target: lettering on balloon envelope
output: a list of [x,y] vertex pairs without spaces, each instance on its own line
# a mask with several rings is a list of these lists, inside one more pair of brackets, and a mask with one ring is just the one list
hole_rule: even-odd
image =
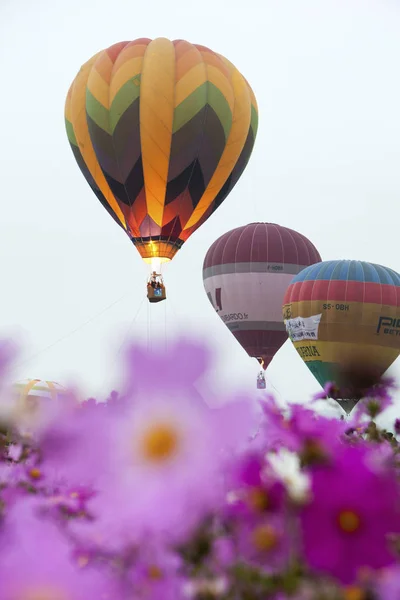
[[377,327],[376,332],[378,334],[382,333],[386,335],[400,336],[400,319],[395,317],[385,316],[380,316]]
[[318,340],[318,330],[322,314],[306,317],[298,317],[285,320],[285,324],[288,335],[292,342],[298,342],[304,340]]

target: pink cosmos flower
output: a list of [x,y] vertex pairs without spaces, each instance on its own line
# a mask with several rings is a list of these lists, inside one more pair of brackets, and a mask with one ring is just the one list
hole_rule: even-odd
[[95,410],[91,407],[84,410],[77,408],[71,411],[60,408],[58,415],[41,434],[39,439],[41,454],[43,461],[43,470],[48,478],[55,481],[63,481],[65,485],[76,486],[90,486],[95,484],[104,472],[104,465],[111,451],[108,414],[106,410]]
[[262,567],[263,570],[269,573],[279,572],[283,571],[287,568],[293,549],[294,540],[290,531],[288,521],[285,514],[273,514],[260,518],[246,521],[239,524],[235,531],[234,536],[238,559],[254,566]]
[[264,452],[276,450],[283,446],[292,450],[296,450],[298,446],[296,436],[291,427],[288,419],[274,397],[271,395],[264,400],[260,402],[263,413],[261,421],[259,433],[255,439],[255,444],[261,448]]
[[328,400],[331,398],[335,398],[340,391],[334,382],[326,382],[322,390],[313,395],[312,400],[312,402],[316,402],[320,400]]
[[312,499],[301,511],[301,523],[303,535],[304,555],[311,568],[334,576],[344,583],[351,583],[356,579],[358,571],[364,567],[376,569],[392,564],[395,558],[388,541],[388,534],[400,533],[400,519],[399,490],[395,471],[374,459],[374,449],[365,445],[350,446],[344,445],[336,450],[336,454],[331,464],[310,469]]
[[58,490],[51,494],[46,494],[46,498],[43,504],[43,509],[55,509],[64,515],[67,515],[71,517],[90,517],[90,513],[88,506],[90,499],[95,496],[95,492],[88,487],[86,488],[82,486],[70,487],[67,486]]
[[99,485],[99,493],[91,502],[90,506],[104,532],[113,531],[113,540],[128,544],[134,539],[152,533],[166,533],[178,537],[194,526],[223,499],[223,471],[229,456],[227,451],[246,438],[251,421],[250,408],[243,403],[212,410],[183,395],[165,393],[160,398],[142,395],[136,398],[133,406],[124,415],[124,419],[107,420],[111,438],[110,451],[103,464],[104,476]]
[[211,363],[210,351],[202,344],[182,338],[177,340],[169,349],[167,355],[162,351],[155,350],[150,352],[143,347],[134,344],[127,350],[128,394],[134,390],[139,391],[143,390],[160,392],[160,384],[163,389],[173,388],[186,390],[195,384],[197,380],[205,374]]
[[225,572],[237,559],[233,537],[224,536],[216,538],[213,543],[210,561],[210,569],[214,569],[216,573]]
[[[131,349],[129,358],[134,359],[136,392],[132,397],[124,396],[124,410],[98,411],[93,410],[76,411],[73,417],[59,422],[43,437],[42,447],[47,468],[54,466],[72,485],[89,484],[98,494],[89,501],[88,509],[97,519],[90,528],[81,523],[72,526],[91,543],[112,545],[115,549],[127,546],[152,533],[159,535],[168,533],[177,539],[223,501],[223,476],[237,448],[246,443],[253,424],[254,414],[250,402],[241,399],[211,410],[191,388],[195,378],[201,375],[205,358],[205,350],[185,342],[184,347],[177,346],[170,351],[170,369],[154,384],[154,356],[140,349]],[[182,373],[182,363],[187,365]]]
[[395,389],[395,384],[393,378],[386,378],[369,391],[365,398],[361,399],[355,407],[355,411],[356,415],[365,415],[372,419],[374,419],[394,403],[390,394],[392,389]]
[[254,566],[258,566],[269,572],[279,571],[287,566],[291,549],[292,540],[287,527],[287,496],[284,484],[275,477],[265,458],[256,453],[249,452],[240,459],[233,473],[232,482],[233,486],[231,492],[228,496],[228,502],[225,512],[226,522],[230,532],[230,537],[225,539],[223,544],[216,545],[214,551],[217,559],[222,550],[222,557],[232,562],[239,561],[244,561]]
[[344,435],[348,428],[348,423],[334,418],[328,418],[318,414],[309,409],[297,404],[291,405],[291,415],[289,421],[291,429],[295,432],[298,441],[298,445],[297,449],[302,453],[320,449],[322,453],[330,455],[335,452],[336,448],[342,444]]
[[254,452],[249,451],[239,458],[235,464],[228,482],[230,490],[228,494],[226,507],[224,512],[227,518],[236,520],[254,519],[255,515],[262,515],[268,513],[281,511],[285,508],[287,496],[284,485],[274,475],[272,471],[267,469],[268,464],[264,456]]
[[182,561],[177,554],[167,550],[161,545],[153,545],[144,543],[139,547],[139,552],[135,558],[134,563],[129,570],[126,579],[125,577],[127,597],[139,600],[184,600],[184,588],[186,581],[182,574],[183,570],[183,566]]
[[381,574],[373,583],[374,590],[376,594],[376,597],[380,600],[397,600],[400,596],[400,567],[397,565],[393,567],[384,570]]
[[35,506],[27,500],[16,504],[7,519],[2,534],[2,551],[0,555],[0,597],[4,600],[101,600],[118,600],[122,599],[106,574],[105,569],[101,572],[91,567],[85,567],[72,559],[72,549],[55,524],[40,518],[35,512]]
[[374,419],[381,414],[388,408],[393,404],[393,400],[388,396],[386,397],[368,397],[363,399],[356,405],[355,410],[356,413],[361,413],[367,416],[372,419]]
[[289,450],[301,453],[304,458],[311,461],[322,458],[335,452],[335,448],[342,443],[344,435],[349,428],[348,423],[319,415],[309,408],[304,407],[298,404],[292,404],[289,409],[289,414],[284,416],[282,411],[272,398],[268,403],[263,402],[264,418],[262,422],[258,444],[266,451],[280,450],[283,446]]

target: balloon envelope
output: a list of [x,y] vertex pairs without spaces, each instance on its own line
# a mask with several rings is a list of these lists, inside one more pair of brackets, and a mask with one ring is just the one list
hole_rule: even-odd
[[189,237],[222,203],[241,175],[250,157],[257,132],[258,115],[255,97],[247,81],[227,59],[205,47],[180,40],[170,41],[164,38],[152,40],[145,38],[116,44],[98,53],[82,66],[69,91],[65,108],[66,129],[73,152],[81,170],[95,194],[112,217],[126,231],[146,263],[157,257],[162,262],[172,259]]
[[67,390],[61,385],[52,381],[44,381],[37,379],[27,379],[17,382],[13,386],[13,394],[22,402],[33,402],[34,404],[35,399],[39,399],[56,400],[61,398],[67,394]]
[[35,429],[52,409],[57,407],[59,402],[67,401],[69,397],[68,391],[64,387],[57,383],[52,381],[44,381],[37,379],[26,379],[12,384],[8,399],[7,406],[3,406],[6,417],[16,424],[20,432],[32,433],[32,428]]
[[357,399],[359,395],[358,387],[360,374],[378,380],[400,353],[400,275],[388,268],[370,263],[352,260],[334,260],[320,263],[305,269],[294,278],[285,295],[283,313],[289,335],[296,349],[322,387],[329,381],[335,382],[345,394],[342,398]]
[[252,223],[227,232],[213,243],[206,255],[203,266],[203,281],[206,292],[211,303],[222,320],[249,355],[258,359],[265,369],[275,354],[287,339],[287,334],[282,318],[282,304],[285,292],[294,275],[308,265],[313,264],[321,260],[319,253],[311,242],[300,233],[273,223]]

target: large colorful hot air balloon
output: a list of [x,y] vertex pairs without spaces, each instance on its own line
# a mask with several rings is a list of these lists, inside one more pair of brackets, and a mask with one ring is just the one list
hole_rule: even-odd
[[258,115],[255,97],[247,81],[227,59],[203,46],[191,44],[182,40],[170,41],[164,38],[146,39],[118,43],[100,52],[83,65],[68,93],[65,110],[67,134],[75,157],[82,172],[97,197],[116,222],[125,230],[143,259],[157,269],[159,263],[171,260],[188,238],[222,203],[240,177],[250,157],[257,132]]
[[362,394],[360,376],[376,382],[400,354],[400,275],[391,269],[375,264],[352,260],[334,260],[324,262],[308,267],[295,276],[285,295],[283,313],[289,335],[296,349],[322,387],[329,381],[335,382],[342,393],[340,404],[348,413]]
[[293,277],[306,266],[319,262],[321,258],[313,244],[305,237],[296,231],[271,223],[252,223],[227,232],[215,241],[207,252],[203,266],[203,281],[208,298],[222,320],[249,355],[256,358],[265,370],[275,354],[287,339],[287,334],[282,318],[282,304],[285,292]]

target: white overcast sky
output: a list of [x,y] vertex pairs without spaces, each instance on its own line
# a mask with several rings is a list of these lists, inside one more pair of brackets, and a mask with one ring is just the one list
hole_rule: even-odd
[[[126,336],[148,343],[148,302],[143,301],[147,269],[128,239],[97,201],[76,165],[65,134],[63,115],[66,92],[80,65],[99,50],[119,41],[145,37],[181,38],[208,46],[229,58],[251,83],[259,103],[260,125],[253,155],[239,183],[217,212],[192,237],[165,271],[169,300],[152,308],[152,343],[164,348],[178,331],[199,332],[216,347],[215,371],[220,389],[239,387],[254,393],[257,363],[249,358],[211,308],[202,286],[202,262],[209,245],[227,230],[254,221],[270,221],[296,229],[311,239],[325,259],[352,258],[376,262],[400,271],[398,232],[400,217],[400,5],[398,0],[169,0],[67,0],[0,0],[0,58],[1,63],[0,226],[1,296],[0,335],[19,335],[24,347],[14,378],[36,377],[81,385],[84,394],[104,395],[119,378],[121,355],[116,354]],[[288,341],[272,362],[267,376],[283,398],[298,401],[320,388]],[[400,375],[398,362],[391,371]],[[97,315],[86,327],[80,325]]]

